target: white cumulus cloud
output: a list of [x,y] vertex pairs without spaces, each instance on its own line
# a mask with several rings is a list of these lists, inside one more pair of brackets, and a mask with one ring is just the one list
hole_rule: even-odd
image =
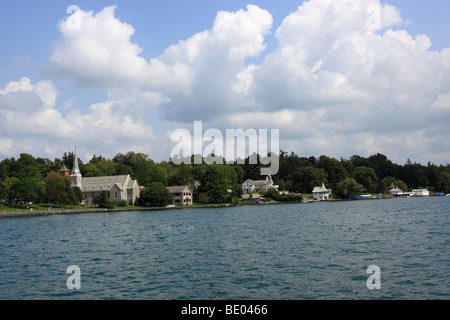
[[101,154],[113,156],[118,152],[126,152],[132,150],[131,147],[151,151],[158,148],[158,138],[151,127],[141,119],[141,114],[130,114],[123,104],[143,103],[147,100],[159,99],[151,94],[147,95],[143,94],[132,98],[119,94],[111,95],[107,101],[93,104],[86,111],[75,109],[66,114],[62,113],[63,108],[56,103],[57,92],[51,81],[41,81],[33,84],[29,78],[24,77],[19,81],[12,81],[7,84],[4,89],[0,89],[0,121],[2,146],[0,152],[1,156],[16,156],[15,152],[22,146],[29,153],[39,154],[51,157],[59,155],[76,145],[88,152],[95,150],[92,154]]
[[[1,121],[9,136],[2,136],[7,147],[14,134],[34,133],[43,136],[76,137],[99,148],[102,143],[112,150],[117,143],[155,149],[155,145],[171,145],[167,137],[157,137],[149,123],[163,122],[169,130],[192,125],[194,120],[203,120],[204,127],[224,129],[280,128],[281,148],[308,155],[350,156],[359,152],[366,156],[379,151],[399,162],[409,158],[420,161],[449,159],[450,83],[450,49],[432,51],[432,40],[425,34],[413,36],[401,28],[408,23],[398,9],[379,0],[305,0],[272,31],[273,21],[271,13],[255,4],[234,12],[220,11],[211,22],[211,28],[199,32],[168,47],[159,57],[142,58],[143,48],[131,40],[135,30],[131,24],[119,20],[115,15],[116,6],[107,7],[97,13],[79,10],[57,24],[62,37],[53,46],[46,71],[51,81],[41,81],[33,85],[28,78],[9,83],[0,91]],[[59,93],[54,86],[55,80],[63,78],[80,87],[97,87],[109,92],[107,101],[93,102],[87,110],[72,110],[64,114],[58,104]],[[16,128],[9,122],[39,114],[39,121],[25,121],[30,129]],[[276,43],[273,50],[267,53],[267,36],[273,32]],[[259,63],[248,60],[260,56]]]

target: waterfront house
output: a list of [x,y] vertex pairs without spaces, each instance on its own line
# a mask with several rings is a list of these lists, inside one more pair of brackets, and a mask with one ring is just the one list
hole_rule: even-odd
[[324,183],[321,184],[323,185],[319,187],[315,187],[312,191],[314,200],[323,201],[329,200],[332,192],[332,190],[325,187]]
[[242,184],[242,188],[244,193],[259,192],[264,191],[266,192],[271,189],[274,189],[278,191],[279,186],[278,185],[274,185],[274,183],[271,176],[269,175],[268,175],[265,180],[256,180],[248,179]]
[[390,194],[394,196],[402,196],[404,195],[404,191],[401,189],[392,184],[390,187]]
[[176,206],[189,206],[193,204],[193,193],[191,189],[187,186],[173,186],[169,187],[166,187],[169,192],[172,196],[173,200],[173,204]]
[[74,163],[71,176],[70,174],[71,187],[78,187],[82,191],[83,197],[82,204],[89,206],[95,205],[95,198],[101,196],[105,190],[108,199],[113,200],[117,202],[126,201],[128,204],[133,205],[139,196],[141,188],[137,181],[132,179],[130,175],[111,176],[91,177],[82,177],[79,167],[76,152],[75,148],[74,159]]

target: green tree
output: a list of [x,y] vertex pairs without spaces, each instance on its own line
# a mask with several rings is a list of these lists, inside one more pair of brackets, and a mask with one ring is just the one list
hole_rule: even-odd
[[363,166],[361,167],[356,167],[354,171],[354,177],[357,182],[362,185],[363,185],[366,190],[370,192],[376,192],[376,185],[378,182],[378,178],[376,174],[374,169]]
[[294,175],[294,185],[300,192],[311,193],[314,187],[322,185],[322,183],[328,184],[327,177],[328,176],[325,170],[311,167],[302,167],[298,169]]
[[338,183],[335,190],[335,194],[341,198],[347,198],[350,196],[359,195],[364,192],[364,187],[355,180],[355,179],[349,177],[347,178],[346,178],[342,181]]
[[70,179],[67,179],[56,172],[50,171],[45,179],[45,183],[46,197],[47,202],[52,203],[56,206],[58,204],[66,204],[70,202],[68,198],[68,185],[70,188]]
[[388,190],[392,185],[396,186],[395,185],[396,180],[395,177],[389,176],[388,177],[384,177],[383,180],[386,187]]
[[332,189],[336,186],[338,182],[344,179],[349,176],[348,172],[345,169],[341,162],[336,159],[328,157],[329,156],[321,155],[316,163],[316,167],[324,170],[327,174],[327,178],[328,182]]
[[380,180],[380,181],[376,186],[376,192],[379,193],[383,194],[389,191],[388,188],[385,183],[384,180]]
[[367,164],[366,166],[374,169],[376,174],[379,179],[382,179],[387,176],[391,176],[396,175],[396,167],[385,155],[378,153],[375,155],[370,156],[367,160]]
[[103,208],[112,209],[115,207],[116,203],[115,201],[108,198],[107,196],[107,192],[105,191],[104,190],[101,194],[95,197],[94,201],[98,206],[99,208]]
[[306,158],[302,158],[292,152],[288,156],[288,153],[284,151],[280,150],[279,163],[279,170],[277,174],[273,177],[274,181],[283,189],[294,191],[299,190],[298,181],[295,176],[299,168],[308,167],[312,167],[316,164],[316,160],[314,157]]
[[93,163],[87,163],[84,167],[84,171],[83,176],[86,177],[96,177],[103,176],[107,175],[100,169],[102,168],[97,167],[97,164]]
[[437,191],[440,192],[450,193],[450,172],[444,171],[443,173],[442,171],[442,176],[440,177],[439,182],[437,187]]
[[19,179],[15,177],[8,177],[4,179],[3,183],[5,188],[6,196],[8,200],[14,202],[17,200],[17,196],[14,189],[12,188],[15,183],[19,181]]
[[9,159],[8,157],[0,162],[0,179],[2,179],[3,180],[12,176],[10,172],[11,163],[16,160],[12,159],[14,158]]
[[405,182],[401,180],[398,180],[393,184],[404,191],[408,191],[408,188]]
[[13,161],[10,165],[10,176],[16,177],[20,179],[28,177],[39,178],[40,176],[36,163],[35,158],[28,154],[22,153],[17,161]]
[[368,166],[368,159],[365,158],[358,155],[352,155],[354,156],[350,157],[350,162],[354,165],[352,166],[356,167]]
[[74,187],[72,188],[73,192],[73,196],[74,204],[80,204],[83,200],[83,194],[80,188],[78,187]]
[[429,182],[428,186],[433,190],[439,192],[440,186],[440,181],[442,176],[442,172],[438,166],[434,165],[429,162],[426,168],[424,168],[427,176],[427,179]]
[[148,184],[148,186],[142,190],[141,189],[140,196],[138,203],[139,205],[143,206],[160,207],[164,207],[169,204],[173,202],[172,196],[163,183],[159,182],[153,182]]
[[137,153],[129,152],[127,154],[126,163],[131,163],[131,166],[134,173],[134,178],[138,181],[140,185],[147,185],[153,182],[160,182],[164,184],[167,184],[166,176],[161,166],[156,165],[154,161],[148,157],[148,155],[141,153]]
[[193,169],[192,165],[188,165],[183,163],[179,165],[178,165],[173,168],[173,171],[169,179],[169,185],[181,186],[184,185],[192,186],[194,184],[195,180]]
[[6,184],[3,180],[0,180],[0,201],[6,200],[8,197],[8,192]]
[[232,178],[230,177],[230,173],[225,165],[213,164],[207,166],[204,174],[201,180],[201,191],[206,192],[208,196],[211,203],[225,203],[228,201],[228,197],[227,190],[232,188]]
[[28,203],[33,202],[37,202],[43,199],[45,195],[45,191],[44,187],[42,183],[39,179],[32,177],[25,177],[15,181],[15,182],[12,186],[12,190],[16,196],[17,200],[22,201]]
[[353,176],[355,167],[351,161],[341,158],[340,162],[342,166],[345,170],[347,172],[348,176]]

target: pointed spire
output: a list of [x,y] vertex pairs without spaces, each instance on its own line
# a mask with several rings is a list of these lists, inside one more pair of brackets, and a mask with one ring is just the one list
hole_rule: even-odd
[[73,167],[72,171],[72,174],[81,174],[79,168],[77,154],[76,148],[75,146],[74,161]]

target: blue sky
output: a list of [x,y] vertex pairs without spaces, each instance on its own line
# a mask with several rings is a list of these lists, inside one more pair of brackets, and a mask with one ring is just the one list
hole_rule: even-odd
[[[0,5],[0,158],[16,157],[23,152],[52,159],[77,145],[85,162],[94,154],[109,157],[132,150],[145,153],[157,161],[168,160],[173,144],[169,133],[178,128],[192,129],[193,120],[203,120],[204,128],[233,129],[280,129],[281,149],[306,156],[324,154],[339,158],[358,154],[366,157],[379,151],[400,164],[409,159],[419,162],[448,163],[450,158],[449,130],[450,110],[450,2],[441,0],[363,0],[359,1],[337,0],[282,1],[256,0],[251,2],[238,0],[98,1],[20,1],[1,0]],[[77,5],[83,12],[83,25],[75,34],[63,27],[71,15],[66,12],[69,5]],[[382,26],[376,30],[365,30],[370,14],[366,9],[379,6]]]

